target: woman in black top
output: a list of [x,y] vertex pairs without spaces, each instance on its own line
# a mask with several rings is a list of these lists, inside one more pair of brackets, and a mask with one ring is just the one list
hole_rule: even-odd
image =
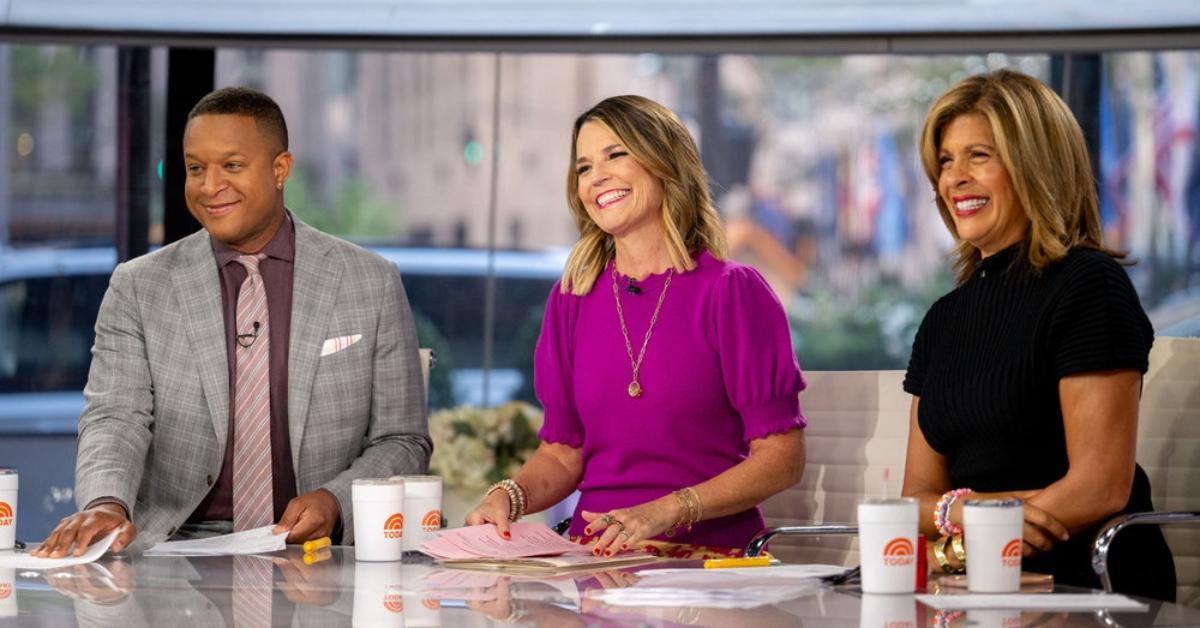
[[[934,103],[922,130],[921,153],[924,169],[935,188],[938,208],[956,242],[957,288],[932,306],[917,333],[904,386],[913,396],[903,493],[921,501],[921,532],[933,540],[961,532],[963,499],[1014,496],[1025,499],[1024,569],[1054,574],[1058,583],[1098,587],[1090,565],[1090,547],[1099,525],[1118,513],[1152,510],[1148,478],[1134,460],[1141,376],[1145,371],[1154,333],[1116,252],[1102,246],[1095,186],[1082,132],[1065,104],[1047,86],[1022,74],[1003,70],[962,80]],[[1116,590],[1171,601],[1175,596],[1175,574],[1170,553],[1157,527],[1137,526],[1119,536],[1109,556]],[[930,563],[951,571],[961,567],[950,542],[942,541]]]

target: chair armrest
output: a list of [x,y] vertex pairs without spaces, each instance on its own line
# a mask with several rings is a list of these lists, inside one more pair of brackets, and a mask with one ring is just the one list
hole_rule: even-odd
[[754,557],[760,555],[769,541],[776,536],[820,536],[843,535],[855,535],[858,531],[857,526],[845,524],[833,524],[829,525],[815,525],[793,526],[769,527],[756,534],[748,543],[743,554],[748,557]]
[[1200,512],[1178,511],[1180,512],[1150,512],[1134,513],[1118,516],[1107,522],[1099,531],[1093,544],[1092,557],[1092,567],[1099,579],[1103,588],[1107,592],[1112,592],[1111,578],[1108,569],[1108,554],[1112,543],[1117,535],[1126,528],[1133,525],[1154,524],[1168,524],[1190,522],[1200,522]]

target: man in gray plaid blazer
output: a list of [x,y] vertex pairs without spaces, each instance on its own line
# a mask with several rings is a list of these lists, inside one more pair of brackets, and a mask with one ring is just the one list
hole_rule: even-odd
[[[203,98],[191,112],[184,139],[187,206],[205,229],[115,269],[98,315],[92,362],[79,429],[75,495],[81,511],[61,521],[37,552],[50,557],[82,552],[90,543],[119,528],[115,549],[232,530],[234,413],[230,406],[234,390],[236,343],[270,342],[270,452],[276,532],[287,531],[290,543],[342,532],[342,543],[353,543],[352,479],[424,473],[431,451],[414,323],[397,268],[383,258],[306,226],[284,209],[282,189],[292,165],[282,113],[267,95],[243,88],[225,88]],[[248,270],[234,258],[258,254],[268,310],[269,337],[242,333],[230,321],[239,315],[232,306]]]

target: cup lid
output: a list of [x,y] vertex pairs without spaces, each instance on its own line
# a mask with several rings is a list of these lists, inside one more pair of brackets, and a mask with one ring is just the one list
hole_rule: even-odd
[[423,498],[440,498],[442,494],[442,477],[434,475],[420,475],[418,476],[392,476],[392,479],[402,479],[405,484],[405,495],[410,498],[414,497]]
[[1023,500],[1016,498],[988,499],[971,499],[969,498],[964,500],[964,507],[968,506],[976,508],[1006,508],[1019,507],[1023,506]]
[[360,478],[352,480],[352,486],[358,487],[359,486],[403,486],[405,483],[403,478],[399,476],[395,476],[387,478]]
[[18,474],[16,469],[6,468],[0,468],[0,490],[14,490],[18,488]]
[[386,501],[403,500],[405,489],[404,480],[392,478],[360,478],[352,481],[352,499],[358,501]]

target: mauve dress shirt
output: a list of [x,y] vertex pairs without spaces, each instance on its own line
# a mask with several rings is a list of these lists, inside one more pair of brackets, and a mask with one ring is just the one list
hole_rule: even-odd
[[[699,255],[692,271],[674,274],[646,350],[639,378],[645,392],[636,400],[626,393],[633,373],[614,302],[611,261],[585,296],[561,294],[557,283],[551,291],[534,360],[534,386],[546,413],[540,439],[581,449],[583,468],[579,502],[569,531],[578,536],[585,526],[579,511],[603,512],[647,502],[679,489],[706,481],[747,458],[750,441],[806,426],[797,395],[805,386],[791,342],[787,319],[780,302],[756,270],[734,262],[717,260],[706,252]],[[734,514],[698,522],[691,532],[660,539],[700,545],[741,547],[765,525],[757,507]],[[627,279],[619,277],[617,286],[635,358],[667,278],[666,272],[639,281],[640,295],[626,291]]]
[[[294,227],[289,215],[261,252],[267,256],[258,265],[266,292],[269,320],[270,357],[269,364],[270,400],[270,434],[274,521],[279,521],[290,500],[297,495],[296,480],[291,456],[288,415],[288,347],[292,306],[295,241]],[[236,315],[238,293],[247,273],[245,266],[235,260],[242,254],[223,242],[211,239],[220,277],[227,353],[230,408],[226,446],[221,470],[210,491],[189,519],[190,522],[232,520],[235,391],[236,387]]]

